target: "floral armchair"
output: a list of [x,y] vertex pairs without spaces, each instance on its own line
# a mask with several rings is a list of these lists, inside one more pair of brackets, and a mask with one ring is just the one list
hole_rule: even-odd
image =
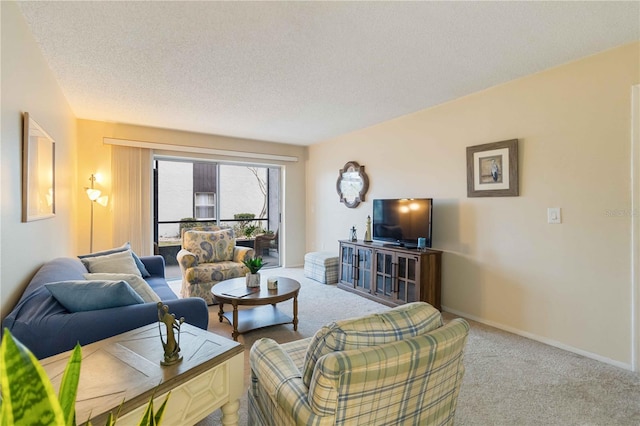
[[464,371],[463,352],[470,326],[464,319],[454,319],[443,326],[440,312],[425,302],[414,302],[381,313],[332,323],[323,327],[311,338],[280,345],[272,339],[264,338],[256,341],[250,350],[251,386],[248,392],[249,425],[390,425],[394,424],[452,425]]
[[201,297],[210,305],[217,303],[214,299],[211,290],[214,285],[224,280],[244,276],[250,271],[242,262],[253,257],[255,252],[251,248],[235,246],[235,237],[232,229],[222,229],[218,227],[204,227],[185,230],[182,235],[182,248],[176,256],[182,273],[181,297]]

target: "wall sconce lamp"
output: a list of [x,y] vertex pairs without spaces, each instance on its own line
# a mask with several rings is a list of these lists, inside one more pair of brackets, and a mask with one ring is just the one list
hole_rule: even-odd
[[90,187],[85,187],[85,191],[88,197],[91,202],[91,213],[90,236],[90,253],[94,252],[93,251],[93,242],[94,206],[94,202],[106,207],[108,203],[108,196],[102,195],[100,190],[94,188],[94,184],[97,179],[95,174],[91,174],[90,180],[91,184]]

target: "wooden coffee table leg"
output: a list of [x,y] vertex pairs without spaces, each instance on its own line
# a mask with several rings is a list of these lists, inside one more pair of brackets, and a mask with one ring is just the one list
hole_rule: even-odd
[[293,299],[293,325],[294,331],[297,331],[298,320],[297,316],[298,310],[297,293],[296,293]]
[[224,303],[220,302],[219,305],[219,322],[223,322],[224,307]]
[[237,341],[239,335],[238,328],[238,306],[237,302],[234,301],[233,306],[233,331],[232,336],[234,341]]

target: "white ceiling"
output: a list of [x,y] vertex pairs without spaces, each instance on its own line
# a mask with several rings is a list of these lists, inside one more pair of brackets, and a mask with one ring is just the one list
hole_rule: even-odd
[[18,2],[24,16],[77,117],[270,141],[308,145],[419,110],[626,43],[640,39],[640,2],[181,2],[98,2]]

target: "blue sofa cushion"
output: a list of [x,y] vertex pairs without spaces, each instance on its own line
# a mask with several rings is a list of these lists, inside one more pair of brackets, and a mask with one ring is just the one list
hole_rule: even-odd
[[122,280],[118,281],[100,280],[87,281],[83,280],[69,280],[56,282],[45,284],[45,286],[52,294],[57,301],[61,304],[70,312],[78,312],[98,310],[143,303],[144,301],[131,287],[126,281]]
[[78,256],[79,259],[83,259],[100,256],[107,255],[124,251],[130,250],[135,263],[143,278],[146,278],[151,276],[150,272],[146,268],[144,264],[141,260],[131,249],[130,243],[126,241],[126,243],[119,247],[111,249]]

